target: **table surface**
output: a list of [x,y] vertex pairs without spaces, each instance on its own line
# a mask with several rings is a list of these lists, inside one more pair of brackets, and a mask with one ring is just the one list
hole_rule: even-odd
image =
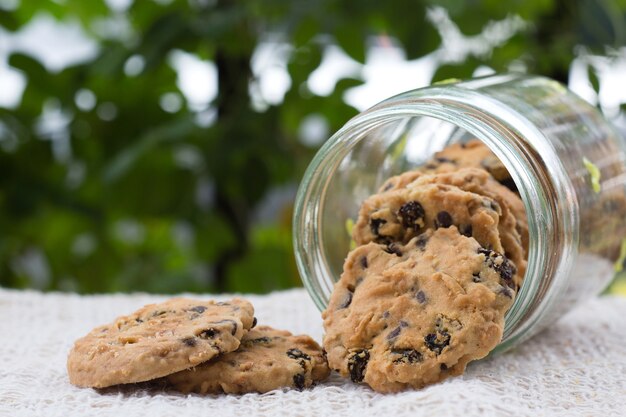
[[[69,384],[65,366],[67,354],[74,341],[97,325],[107,323],[119,315],[130,313],[144,304],[161,301],[166,297],[141,294],[84,296],[0,289],[0,347],[0,416],[63,416],[151,416],[287,415],[300,416],[314,415],[441,416],[513,415],[518,416],[626,416],[626,297],[603,297],[594,299],[578,307],[547,330],[512,351],[471,364],[464,375],[420,390],[387,395],[375,393],[366,387],[356,385],[333,374],[329,380],[303,392],[278,390],[266,394],[226,395],[185,395],[168,392],[149,392],[126,386],[103,390],[79,389]],[[320,315],[304,290],[298,289],[261,296],[248,296],[254,305],[259,322],[298,333],[307,333],[320,342],[323,332]],[[197,298],[225,299],[229,296],[196,296]]]

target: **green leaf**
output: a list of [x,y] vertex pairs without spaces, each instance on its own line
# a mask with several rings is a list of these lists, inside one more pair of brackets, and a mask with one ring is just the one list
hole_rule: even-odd
[[319,20],[315,18],[311,17],[306,17],[300,21],[294,30],[292,38],[294,43],[296,47],[300,47],[305,45],[309,43],[320,31],[320,27]]
[[21,71],[26,74],[30,77],[35,78],[48,78],[48,73],[44,66],[37,60],[30,56],[20,53],[14,53],[9,56],[8,60],[8,64],[12,67]]
[[601,190],[600,178],[601,180],[601,173],[598,167],[585,157],[584,157],[582,161],[585,168],[588,172],[590,176],[591,185],[594,192],[599,194]]
[[587,69],[587,72],[589,80],[593,88],[596,93],[599,93],[600,87],[599,79],[594,69],[590,64]]
[[124,175],[132,168],[136,161],[160,144],[166,142],[178,140],[190,133],[194,128],[194,124],[192,119],[188,117],[183,117],[172,123],[152,129],[116,156],[105,168],[103,172],[103,179],[105,183],[114,182]]
[[365,51],[366,41],[363,30],[359,27],[356,27],[346,22],[347,23],[336,28],[333,34],[338,44],[347,54],[358,62],[365,63]]
[[18,30],[21,26],[21,24],[14,14],[9,12],[1,11],[0,14],[0,29],[6,30],[10,32],[14,32]]
[[470,78],[476,69],[482,63],[474,58],[468,58],[463,63],[457,64],[445,64],[440,66],[435,72],[433,79],[433,83],[439,83],[448,80],[461,80]]

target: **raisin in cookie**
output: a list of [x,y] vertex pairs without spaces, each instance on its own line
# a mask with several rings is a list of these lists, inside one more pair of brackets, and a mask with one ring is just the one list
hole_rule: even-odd
[[468,362],[486,356],[502,339],[505,313],[511,305],[515,294],[512,267],[506,258],[493,250],[485,249],[473,238],[462,235],[455,226],[428,231],[397,248],[396,253],[389,253],[385,246],[372,243],[359,247],[351,252],[345,262],[343,275],[336,284],[327,309],[323,314],[325,331],[324,346],[330,367],[355,382],[364,382],[378,392],[394,392],[410,387],[419,388],[463,372]]
[[445,228],[455,225],[465,235],[472,236],[484,247],[502,252],[501,242],[498,230],[498,226],[501,209],[495,200],[473,193],[465,191],[455,186],[444,184],[422,184],[409,188],[402,188],[373,195],[364,201],[360,208],[358,218],[353,231],[353,238],[358,245],[374,242],[393,246],[396,242],[405,243],[427,229]]
[[267,326],[259,326],[246,334],[242,339],[239,349],[198,366],[166,377],[167,383],[176,389],[184,392],[215,393],[223,392],[237,394],[252,392],[264,393],[282,387],[292,387],[300,390],[326,378],[330,371],[320,346],[308,336],[304,335],[295,336],[286,331],[276,330]]
[[[527,254],[522,243],[529,238],[526,221],[523,225],[518,225],[517,219],[512,208],[521,203],[520,197],[493,179],[491,175],[484,170],[475,168],[464,168],[456,171],[436,174],[424,174],[416,178],[413,182],[406,184],[404,188],[411,188],[426,184],[446,184],[455,186],[463,190],[487,197],[496,202],[499,206],[500,219],[498,225],[498,230],[504,254],[515,266],[517,270],[514,277],[515,285],[520,286],[525,274],[527,261]],[[520,235],[520,231],[525,234],[524,238]],[[472,235],[471,228],[467,234]]]
[[245,300],[236,299],[226,302],[204,301],[178,298],[159,304],[147,305],[130,315],[117,318],[113,323],[96,328],[83,338],[77,340],[69,354],[67,367],[71,383],[78,386],[100,388],[119,384],[140,382],[160,377],[192,367],[223,353],[238,349],[242,337],[253,325],[253,306]]

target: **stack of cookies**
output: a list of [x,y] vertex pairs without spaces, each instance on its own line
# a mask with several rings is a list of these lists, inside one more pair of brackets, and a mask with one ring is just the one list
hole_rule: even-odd
[[211,393],[232,393],[265,392],[278,388],[289,387],[301,390],[328,377],[329,370],[321,347],[307,335],[295,336],[286,331],[256,325],[253,306],[247,300],[235,299],[225,302],[206,301],[178,298],[159,304],[148,305],[130,315],[117,318],[113,323],[98,327],[76,342],[68,357],[67,368],[71,383],[81,387],[102,388],[120,384],[154,381],[159,385],[186,392]]
[[364,382],[379,392],[393,392],[411,387],[418,388],[463,372],[468,362],[485,356],[501,341],[505,315],[522,283],[526,269],[528,245],[528,226],[523,204],[506,169],[489,149],[479,141],[473,140],[468,143],[453,145],[436,154],[432,160],[419,170],[407,172],[386,181],[378,192],[363,202],[352,234],[357,246],[347,257],[342,276],[336,284],[327,309],[323,314],[325,331],[324,344],[330,367],[355,382]]
[[361,206],[352,236],[357,246],[347,257],[342,276],[336,284],[327,309],[324,313],[324,350],[307,335],[293,336],[288,332],[256,325],[253,306],[242,298],[224,302],[175,299],[146,307],[98,328],[76,342],[68,358],[68,372],[72,383],[78,386],[100,388],[121,384],[153,381],[184,392],[213,393],[265,392],[282,387],[292,387],[300,390],[326,378],[330,372],[328,366],[357,383],[364,382],[378,392],[393,392],[409,388],[419,388],[463,372],[468,362],[486,356],[502,339],[505,315],[522,284],[527,264],[528,228],[524,206],[506,169],[489,149],[477,140],[445,148],[422,168],[391,178]]

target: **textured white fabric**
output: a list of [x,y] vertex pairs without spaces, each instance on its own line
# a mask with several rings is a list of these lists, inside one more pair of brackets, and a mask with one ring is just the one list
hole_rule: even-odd
[[[74,340],[95,327],[150,302],[161,301],[164,297],[133,295],[84,296],[0,290],[0,416],[29,417],[111,416],[124,417],[260,415],[303,416],[311,415],[334,416],[426,416],[430,417],[494,415],[531,416],[626,416],[626,298],[603,297],[582,305],[551,328],[511,352],[470,365],[465,375],[421,390],[389,395],[378,394],[365,387],[355,385],[334,375],[325,383],[304,392],[278,391],[262,395],[252,394],[240,396],[204,396],[142,391],[130,388],[112,388],[101,391],[75,388],[69,384],[65,368],[66,355]],[[308,333],[319,341],[322,335],[321,317],[303,289],[299,289],[262,296],[251,296],[259,322],[299,333]]]

